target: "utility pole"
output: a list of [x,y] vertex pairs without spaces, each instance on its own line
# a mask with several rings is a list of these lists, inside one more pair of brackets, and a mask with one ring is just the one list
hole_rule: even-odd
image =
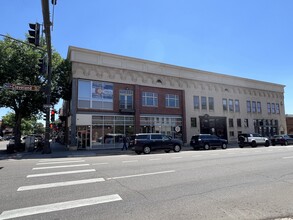
[[[43,21],[47,50],[47,57],[48,61],[47,68],[47,80],[46,99],[46,103],[47,105],[51,105],[51,84],[52,64],[52,55],[51,38],[51,34],[50,29],[51,25],[49,7],[49,0],[41,0],[42,6]],[[50,135],[50,108],[46,108],[46,116],[45,137],[45,145],[43,151],[44,154],[49,154],[51,153],[50,142],[49,143]]]

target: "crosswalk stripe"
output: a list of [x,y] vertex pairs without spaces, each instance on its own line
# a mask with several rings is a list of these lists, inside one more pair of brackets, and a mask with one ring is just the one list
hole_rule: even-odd
[[94,179],[89,179],[73,181],[60,182],[44,184],[35,185],[25,186],[19,187],[17,191],[22,191],[31,190],[40,189],[49,188],[65,186],[76,185],[84,184],[89,183],[102,182],[106,180],[103,178],[92,178]]
[[106,203],[123,200],[122,199],[118,194],[111,194],[113,195],[109,195],[84,199],[68,201],[64,202],[55,203],[30,207],[11,210],[2,212],[0,216],[0,220],[9,219],[27,216],[38,214],[64,210],[81,207]]
[[[41,162],[39,163],[43,162],[52,162],[67,161],[72,161],[78,160],[76,158],[58,158],[56,159],[42,159],[37,162]],[[78,159],[79,160],[81,160],[81,158]]]
[[48,169],[63,168],[76,167],[85,166],[89,166],[89,164],[76,164],[72,165],[66,165],[56,166],[44,167],[40,167],[34,168],[31,170],[37,170]]
[[37,165],[42,165],[57,164],[61,164],[70,163],[74,163],[85,162],[85,160],[71,160],[69,161],[62,161],[48,162],[43,162],[35,164]]
[[77,173],[92,172],[97,171],[94,169],[89,169],[85,170],[81,170],[69,171],[58,172],[48,173],[36,174],[28,175],[27,178],[36,177],[51,176],[56,175],[71,174]]

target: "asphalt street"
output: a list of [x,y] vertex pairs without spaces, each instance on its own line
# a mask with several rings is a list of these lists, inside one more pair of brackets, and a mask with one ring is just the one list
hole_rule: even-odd
[[272,147],[242,148],[235,148],[204,151],[187,150],[177,153],[154,152],[148,155],[137,155],[131,152],[112,151],[111,153],[103,152],[85,152],[55,151],[53,155],[31,154],[16,154],[5,157],[1,153],[0,168],[0,219],[126,219],[219,219],[289,219],[293,217],[293,146],[270,146]]

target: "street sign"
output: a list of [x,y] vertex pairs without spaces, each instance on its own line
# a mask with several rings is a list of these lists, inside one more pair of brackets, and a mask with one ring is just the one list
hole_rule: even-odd
[[40,86],[30,85],[20,85],[8,83],[4,83],[6,84],[3,84],[3,88],[8,89],[16,90],[29,91],[38,91],[40,90]]
[[46,108],[51,108],[53,106],[49,104],[44,104],[43,107]]

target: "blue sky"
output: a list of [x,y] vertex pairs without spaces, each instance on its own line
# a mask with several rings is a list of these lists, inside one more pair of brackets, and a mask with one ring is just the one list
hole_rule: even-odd
[[[72,0],[58,0],[54,10],[54,24],[52,35],[52,44],[64,59],[67,55],[68,45],[160,62],[197,69],[285,85],[285,114],[293,114],[293,79],[292,75],[293,67],[293,15],[293,0],[155,0],[88,0],[84,1]],[[41,0],[11,0],[1,1],[0,26],[0,34],[8,34],[15,38],[24,40],[28,29],[28,23],[38,22],[42,23],[42,18]],[[3,107],[0,111],[0,118],[8,112]],[[51,14],[53,13],[52,7],[50,6]]]

